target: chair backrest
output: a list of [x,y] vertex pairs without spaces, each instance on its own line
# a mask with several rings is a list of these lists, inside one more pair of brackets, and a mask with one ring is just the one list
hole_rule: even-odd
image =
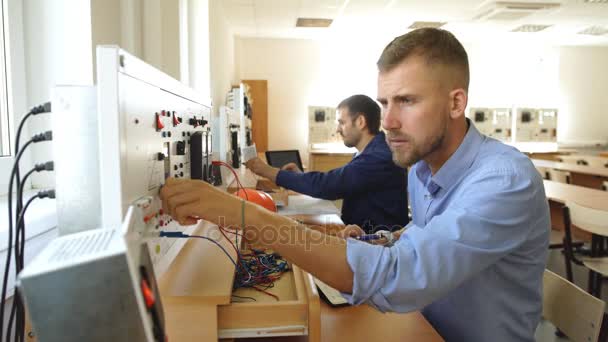
[[608,236],[608,211],[596,209],[581,205],[572,201],[567,201],[565,204],[568,208],[571,223],[582,230],[601,236]]
[[548,168],[544,167],[536,166],[536,169],[540,174],[543,179],[549,179]]
[[608,158],[601,157],[597,156],[589,156],[582,159],[587,163],[588,166],[602,168],[606,168],[608,164]]
[[580,157],[582,156],[572,155],[561,155],[556,157],[562,162],[570,164],[580,164],[584,165],[584,158]]
[[554,325],[568,337],[571,341],[580,342],[598,341],[605,306],[605,302],[589,294],[574,284],[554,273],[546,269],[543,278],[543,317]]
[[570,182],[570,172],[553,169],[549,169],[547,170],[549,177],[549,179],[557,182],[569,184]]

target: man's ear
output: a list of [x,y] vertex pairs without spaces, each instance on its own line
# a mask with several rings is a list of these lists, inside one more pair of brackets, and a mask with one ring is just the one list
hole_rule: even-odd
[[461,88],[451,90],[450,95],[450,103],[451,101],[450,110],[450,118],[455,119],[465,115],[465,110],[467,106],[468,100],[468,96],[467,91]]
[[355,122],[356,127],[360,130],[365,129],[363,128],[367,127],[367,122],[365,117],[363,114],[359,114],[355,120],[354,122]]

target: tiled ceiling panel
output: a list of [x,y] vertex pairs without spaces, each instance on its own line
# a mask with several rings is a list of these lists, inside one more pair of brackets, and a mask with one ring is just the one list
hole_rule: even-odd
[[[537,2],[542,1],[559,2],[559,8],[551,11],[542,11],[525,16],[514,17],[509,20],[474,20],[481,8],[494,5],[494,0],[315,0],[209,0],[220,1],[229,24],[237,35],[243,36],[322,39],[330,34],[375,34],[382,35],[404,33],[414,21],[430,21],[447,22],[444,28],[453,31],[463,37],[496,34],[514,35],[510,31],[521,25],[551,25],[551,29],[537,33],[557,44],[570,44],[578,39],[584,44],[599,45],[608,45],[608,36],[595,36],[581,38],[577,33],[591,26],[607,27],[608,23],[608,3],[590,3],[583,0],[514,0],[518,2]],[[294,27],[298,17],[309,18],[325,18],[333,20],[332,26],[325,29]]]

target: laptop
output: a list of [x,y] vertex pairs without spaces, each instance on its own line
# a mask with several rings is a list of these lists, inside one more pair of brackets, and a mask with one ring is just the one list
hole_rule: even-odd
[[285,165],[289,163],[295,163],[299,169],[303,171],[303,166],[301,160],[300,155],[298,150],[283,150],[279,151],[265,151],[266,159],[268,164],[274,167],[280,168]]

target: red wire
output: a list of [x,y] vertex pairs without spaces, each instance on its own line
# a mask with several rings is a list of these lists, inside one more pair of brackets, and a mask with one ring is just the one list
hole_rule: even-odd
[[224,162],[220,161],[213,161],[212,164],[225,166],[226,167],[232,172],[235,178],[235,180],[237,184],[237,192],[240,186],[241,190],[242,189],[245,194],[247,200],[249,200],[247,192],[246,192],[244,187],[240,181],[236,172],[230,165]]
[[275,295],[264,290],[258,288],[254,286],[251,287],[256,290],[265,294],[274,298],[278,301],[280,301],[278,296]]

